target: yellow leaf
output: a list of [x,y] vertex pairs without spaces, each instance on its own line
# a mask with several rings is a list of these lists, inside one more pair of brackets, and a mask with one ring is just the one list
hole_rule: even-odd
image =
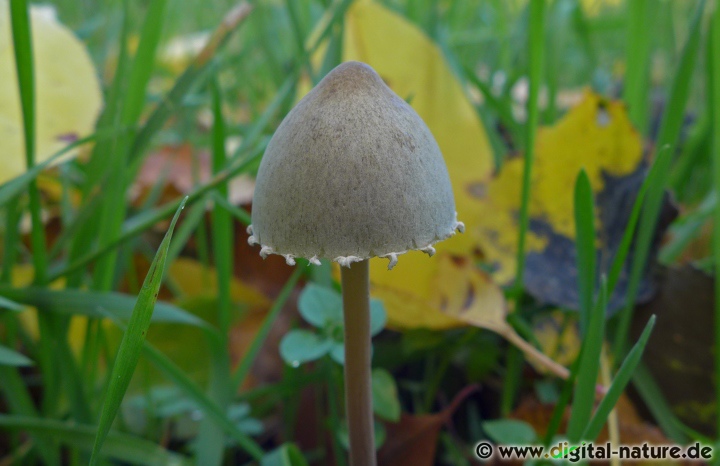
[[[634,173],[642,159],[642,140],[632,126],[621,103],[607,100],[587,90],[582,102],[574,108],[554,126],[540,129],[537,136],[535,163],[532,170],[530,212],[531,219],[546,225],[555,233],[571,239],[575,237],[573,194],[575,180],[581,168],[585,169],[590,179],[594,194],[601,192],[605,185],[604,175],[620,177]],[[497,178],[491,181],[483,192],[478,192],[478,223],[465,225],[480,237],[485,258],[497,267],[494,277],[501,283],[508,283],[515,275],[516,246],[518,235],[517,217],[520,206],[523,159],[515,158],[506,162]],[[527,252],[541,251],[548,245],[548,237],[530,231],[527,240]]]
[[438,258],[437,286],[430,301],[448,316],[474,326],[490,330],[502,336],[525,353],[531,363],[562,378],[567,378],[569,373],[565,367],[550,358],[522,338],[506,321],[506,308],[502,290],[496,285],[488,275],[478,270],[470,261],[445,255]]
[[[42,162],[74,140],[85,137],[92,132],[102,104],[102,95],[95,69],[84,46],[69,29],[58,22],[47,8],[32,7],[30,12],[34,58],[36,105],[36,162]],[[21,109],[9,15],[9,3],[5,0],[0,0],[0,135],[0,184],[21,174],[26,170]]]
[[[213,269],[204,266],[196,260],[179,257],[168,268],[168,276],[183,293],[183,298],[195,298],[204,297],[217,298],[217,272]],[[264,295],[248,285],[233,277],[230,283],[230,294],[232,301],[251,307],[268,307],[271,303]]]
[[581,344],[582,344],[579,333],[576,319],[566,322],[567,315],[561,311],[557,310],[544,316],[533,325],[533,333],[538,342],[541,349],[544,353],[552,356],[555,361],[566,366],[572,364],[578,356]]
[[387,261],[375,259],[370,260],[371,292],[374,297],[382,300],[387,312],[389,328],[398,330],[423,327],[434,329],[444,329],[463,326],[464,322],[441,312],[439,304],[441,300],[438,296],[438,290],[447,283],[438,283],[438,279],[442,279],[440,268],[440,261],[449,256],[446,252],[439,252],[430,260],[425,254],[417,251],[411,251],[402,258],[392,271],[387,270]]

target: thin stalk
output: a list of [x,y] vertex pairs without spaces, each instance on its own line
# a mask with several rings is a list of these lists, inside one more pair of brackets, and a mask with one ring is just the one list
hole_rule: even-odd
[[527,103],[528,113],[526,128],[526,135],[522,184],[522,192],[519,221],[519,233],[517,253],[517,266],[515,286],[515,291],[522,290],[524,270],[526,234],[529,227],[529,209],[532,167],[534,160],[534,150],[535,140],[539,118],[539,112],[538,99],[543,67],[544,53],[544,0],[532,0],[530,4],[530,27],[528,39],[528,44],[530,52],[529,63],[529,94]]
[[[23,135],[27,170],[32,169],[35,164],[35,143],[36,139],[35,132],[35,85],[31,28],[27,2],[23,0],[10,2],[13,45],[23,121]],[[35,283],[45,284],[48,261],[47,257],[44,227],[41,217],[41,207],[40,196],[36,181],[32,180],[28,186],[28,190],[32,225],[31,234],[31,242],[33,251],[34,277]]]
[[345,397],[350,443],[350,466],[376,466],[374,443],[374,431],[371,383],[371,347],[369,283],[369,260],[363,260],[341,268],[345,341]]

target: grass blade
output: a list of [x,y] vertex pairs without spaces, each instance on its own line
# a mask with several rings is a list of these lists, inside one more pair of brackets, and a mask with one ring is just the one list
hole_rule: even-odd
[[585,429],[581,437],[582,440],[595,441],[607,419],[608,416],[622,394],[624,390],[634,373],[639,363],[655,323],[656,318],[653,314],[649,320],[641,336],[621,365],[608,391],[600,403],[590,422]]
[[127,89],[123,99],[122,114],[123,112],[122,122],[126,125],[135,125],[139,118],[146,100],[146,89],[154,67],[156,51],[160,40],[163,21],[166,16],[165,12],[166,0],[153,0],[149,5],[140,38],[140,42],[134,59]]
[[33,362],[23,354],[2,345],[0,345],[0,365],[19,367],[20,366],[29,366],[33,365]]
[[23,306],[21,304],[1,296],[0,297],[0,309],[5,309],[15,311],[21,311],[23,310]]
[[182,100],[192,87],[198,84],[199,79],[207,71],[208,65],[216,53],[227,41],[230,36],[252,11],[252,6],[247,3],[243,2],[228,13],[212,35],[203,49],[175,83],[170,91],[152,113],[145,124],[132,143],[131,154],[129,162],[131,166],[130,173],[134,174],[138,170],[147,146],[152,138],[163,126],[170,117],[182,104]]
[[[117,292],[99,292],[80,290],[54,290],[40,287],[12,288],[6,285],[0,285],[0,299],[12,299],[16,302],[41,308],[45,312],[52,312],[67,315],[84,315],[89,317],[100,318],[105,317],[107,312],[119,319],[125,320],[131,317],[131,312],[136,302],[136,298],[126,294]],[[179,323],[209,328],[210,326],[203,320],[174,305],[159,301],[154,304],[151,321],[156,322]]]
[[521,202],[519,218],[519,233],[517,255],[517,266],[515,286],[515,291],[522,289],[524,272],[526,235],[529,227],[529,208],[532,167],[534,162],[535,140],[539,118],[539,106],[538,99],[543,71],[544,49],[545,36],[544,31],[544,16],[545,0],[531,0],[529,7],[530,11],[528,45],[530,53],[529,60],[530,64],[529,75],[528,117],[526,127],[526,132]]
[[[720,193],[720,59],[717,55],[720,51],[720,6],[716,2],[711,22],[708,58],[709,56],[708,71],[710,95],[710,103],[709,108],[711,113],[712,131],[713,188],[715,193]],[[716,202],[713,211],[714,226],[713,233],[713,255],[715,267],[715,285],[716,297],[720,286],[720,205]],[[718,342],[720,337],[720,300],[715,298],[715,341]],[[716,349],[715,360],[716,364],[715,371],[716,377],[720,376],[720,356]],[[716,400],[720,404],[720,384],[716,383]],[[720,416],[716,416],[718,429],[720,427]]]
[[[107,437],[103,451],[103,456],[108,458],[127,463],[147,466],[186,465],[191,463],[182,456],[168,451],[149,441],[130,435],[111,432]],[[0,414],[0,425],[3,429],[27,431],[39,435],[45,435],[50,436],[61,443],[87,451],[92,449],[95,436],[95,426],[23,416],[13,416]]]
[[[0,365],[0,389],[2,389],[7,405],[11,412],[17,413],[29,417],[37,417],[38,413],[24,380],[20,376],[17,369],[13,367],[9,367]],[[31,437],[36,444],[39,455],[45,463],[50,466],[57,466],[61,465],[60,456],[56,443],[51,436],[39,433],[31,433]]]
[[98,139],[98,134],[94,134],[87,137],[75,141],[62,149],[41,163],[34,165],[22,174],[0,185],[0,207],[6,204],[11,200],[28,189],[28,185],[32,183],[43,170],[47,168],[55,162],[62,156],[68,152],[80,146]]
[[576,241],[578,289],[580,301],[580,329],[583,336],[588,330],[588,324],[592,310],[594,297],[596,264],[595,233],[594,201],[591,184],[587,174],[583,168],[577,176],[574,193],[574,212],[576,232]]
[[[162,28],[162,21],[165,16],[164,11],[166,0],[153,0],[148,7],[137,51],[128,78],[127,88],[123,96],[119,125],[132,127],[136,124],[145,102],[146,90],[155,62],[155,56]],[[128,138],[119,138],[114,141],[108,159],[108,166],[113,174],[103,188],[104,196],[98,235],[98,244],[104,244],[116,237],[122,226],[126,210],[125,195],[130,178],[128,176],[128,160],[131,155],[128,151],[129,145]],[[102,291],[110,290],[114,282],[119,249],[111,249],[98,260],[93,271],[95,288]]]
[[111,375],[110,382],[101,411],[97,434],[92,450],[90,464],[94,465],[98,463],[101,448],[120,407],[122,400],[140,356],[141,351],[150,322],[164,272],[166,256],[175,225],[185,204],[185,199],[178,208],[167,232],[152,263],[142,287],[126,330],[121,341]]
[[145,342],[145,354],[167,377],[202,409],[204,414],[210,418],[241,446],[244,450],[256,460],[260,459],[264,453],[261,447],[246,434],[239,429],[237,425],[230,420],[220,407],[211,400],[182,370],[158,350],[147,342]]
[[660,149],[648,175],[651,179],[645,200],[645,204],[641,215],[635,251],[629,279],[626,306],[620,313],[615,333],[614,350],[616,361],[620,361],[625,350],[630,323],[642,276],[646,268],[652,239],[655,233],[658,219],[669,176],[673,156],[678,143],[679,135],[689,94],[701,37],[701,21],[705,3],[704,0],[698,6],[691,25],[689,35],[673,80],[666,108],[664,112],[656,146]]
[[642,209],[643,204],[648,187],[650,183],[650,179],[648,176],[643,182],[633,204],[631,213],[620,243],[617,249],[608,274],[608,296],[612,297],[616,285],[621,275],[635,235],[637,225]]
[[[219,337],[210,341],[211,355],[209,392],[210,398],[225,410],[232,398],[229,355],[227,350],[231,321],[231,308],[230,281],[232,274],[233,242],[233,227],[232,220],[228,212],[215,205],[211,214],[214,260],[218,278],[217,282]],[[201,423],[197,443],[196,460],[198,464],[219,466],[222,462],[225,445],[225,438],[221,429],[211,419],[206,419]],[[226,131],[222,109],[221,91],[216,79],[212,79],[211,86],[213,119],[212,136],[212,163],[213,173],[218,173],[226,165],[225,136]],[[228,185],[219,185],[212,194],[225,199],[228,195]]]
[[628,9],[626,31],[626,50],[624,88],[623,99],[628,106],[630,120],[643,135],[647,129],[649,99],[648,101],[650,56],[652,35],[648,33],[648,21],[652,19],[651,0],[635,0],[627,3]]
[[605,325],[605,314],[607,303],[607,289],[606,282],[603,278],[598,299],[592,311],[580,356],[577,377],[577,384],[574,391],[571,415],[568,425],[567,434],[569,440],[574,443],[579,442],[584,429],[590,419],[594,404]]
[[[29,171],[35,164],[35,84],[31,28],[27,0],[10,1],[10,7],[13,45],[15,58],[23,122],[23,131],[25,150],[26,166]],[[32,223],[31,240],[33,250],[32,254],[36,283],[45,283],[48,262],[46,252],[46,245],[44,227],[41,216],[40,194],[35,181],[31,180],[28,184],[28,191],[30,202],[30,210]]]
[[643,364],[639,364],[632,378],[633,385],[640,395],[664,433],[675,442],[681,444],[686,442],[688,438],[684,431],[685,428],[675,415],[660,389],[650,373]]
[[221,207],[243,224],[247,226],[251,224],[251,214],[241,207],[234,206],[224,197],[220,196],[216,193],[213,193],[213,200],[217,206]]
[[234,390],[239,389],[246,378],[275,321],[294,288],[303,271],[303,267],[297,265],[295,270],[283,287],[272,305],[254,339],[240,363],[233,377],[233,386]]

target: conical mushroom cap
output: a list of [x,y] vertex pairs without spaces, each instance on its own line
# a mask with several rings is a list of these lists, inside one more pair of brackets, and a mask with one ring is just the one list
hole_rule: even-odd
[[262,245],[261,255],[282,254],[291,265],[294,257],[304,257],[318,264],[318,258],[332,259],[343,265],[377,256],[389,258],[391,268],[397,261],[397,255],[416,248],[433,254],[433,244],[454,234],[463,225],[457,222],[453,194],[446,166],[438,146],[426,125],[413,109],[390,89],[370,66],[357,62],[346,62],[335,68],[289,112],[270,141],[259,167],[253,201],[250,243]]

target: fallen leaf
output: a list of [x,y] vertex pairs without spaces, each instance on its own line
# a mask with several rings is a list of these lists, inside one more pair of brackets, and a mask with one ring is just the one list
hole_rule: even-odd
[[378,466],[430,466],[434,464],[439,432],[466,398],[476,390],[477,386],[469,386],[458,393],[448,407],[437,413],[429,415],[414,415],[402,412],[399,423],[386,423],[387,439],[378,453]]
[[[636,409],[627,396],[622,395],[615,407],[618,417],[619,438],[622,445],[639,445],[646,443],[653,445],[667,445],[673,443],[663,435],[659,428],[641,418],[638,414]],[[552,417],[555,405],[541,403],[535,396],[529,395],[524,397],[514,411],[510,414],[511,418],[526,422],[534,428],[540,438],[545,436]],[[565,433],[570,415],[570,408],[566,408],[559,429],[559,433]],[[594,443],[599,444],[604,444],[609,441],[607,426],[605,426]],[[637,464],[659,464],[656,462],[637,462]],[[680,464],[689,464],[685,462]]]
[[657,314],[657,322],[644,353],[643,361],[676,415],[689,426],[708,436],[715,436],[715,419],[716,407],[713,354],[713,349],[716,345],[712,323],[715,303],[714,281],[713,277],[690,266],[662,270],[658,294],[646,304],[637,308],[633,316],[631,340],[636,341],[649,317]]
[[[606,273],[622,238],[636,195],[645,176],[643,164],[641,138],[630,123],[622,103],[605,99],[587,90],[584,100],[552,127],[540,128],[537,137],[535,162],[532,169],[530,207],[530,230],[527,236],[527,252],[524,284],[527,291],[542,302],[572,309],[578,309],[573,186],[581,168],[587,172],[595,196],[598,270]],[[481,191],[477,191],[478,222],[465,226],[479,237],[485,258],[494,266],[493,276],[500,283],[510,283],[516,272],[516,245],[519,232],[518,221],[524,160],[514,157],[506,162],[498,175]],[[623,270],[608,308],[614,310],[623,306],[629,270]],[[654,290],[647,276],[642,282],[638,300],[647,300]],[[656,238],[656,246],[672,212],[667,202]],[[632,253],[626,263],[631,263]]]
[[[189,193],[197,186],[209,182],[212,176],[210,154],[206,151],[198,151],[189,144],[184,144],[163,146],[149,155],[145,160],[131,189],[136,204],[140,204],[155,187],[160,180],[166,183],[160,202],[169,202]],[[255,183],[253,178],[246,174],[242,174],[231,179],[228,184],[229,190],[229,201],[235,205],[247,204],[251,201]]]
[[568,322],[566,322],[568,315],[562,311],[556,310],[539,318],[533,322],[533,334],[538,341],[541,351],[551,357],[557,362],[565,366],[570,366],[578,356],[582,343],[576,319],[572,319]]
[[[42,162],[70,143],[91,134],[102,105],[102,94],[96,71],[83,43],[76,38],[72,31],[60,23],[48,9],[32,6],[30,12],[35,76],[36,128],[36,163]],[[9,3],[5,0],[0,0],[0,132],[3,136],[0,140],[0,184],[22,174],[26,168],[21,108],[10,24]],[[71,151],[66,157],[73,157],[78,151]]]
[[489,275],[481,271],[466,259],[447,256],[437,257],[438,270],[435,279],[438,284],[430,301],[446,315],[470,325],[490,330],[500,335],[521,350],[532,364],[543,368],[562,378],[567,378],[569,374],[567,369],[550,358],[525,340],[507,323],[505,302],[502,290],[494,283]]

